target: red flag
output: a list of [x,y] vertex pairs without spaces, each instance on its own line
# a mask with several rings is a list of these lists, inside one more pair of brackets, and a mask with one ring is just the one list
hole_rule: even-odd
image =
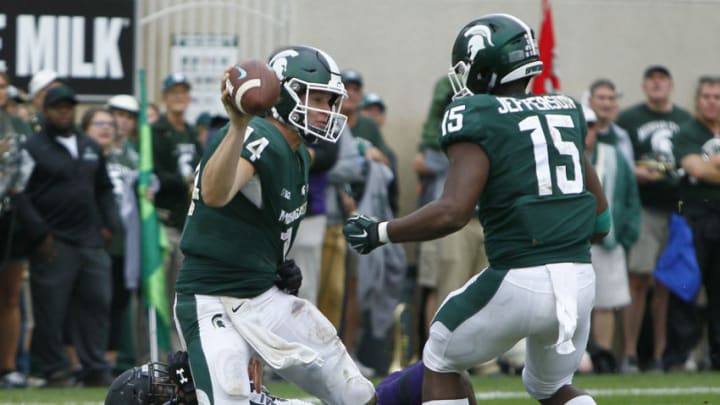
[[544,94],[550,94],[559,91],[560,87],[559,79],[556,74],[554,65],[555,49],[555,43],[550,3],[550,0],[542,0],[543,17],[538,44],[540,60],[543,62],[543,70],[540,75],[536,76],[533,81],[532,88],[532,92],[537,95]]

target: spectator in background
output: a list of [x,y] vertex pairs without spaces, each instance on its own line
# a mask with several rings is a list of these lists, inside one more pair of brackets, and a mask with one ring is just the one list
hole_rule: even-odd
[[63,85],[50,89],[45,97],[43,113],[46,119],[42,132],[30,138],[25,147],[36,164],[25,191],[32,204],[34,219],[31,232],[44,235],[36,250],[37,255],[31,259],[31,281],[34,315],[37,322],[32,347],[33,355],[48,380],[48,386],[68,386],[76,383],[63,354],[63,331],[66,326],[83,368],[83,383],[87,386],[107,386],[113,380],[105,356],[109,331],[111,273],[110,260],[103,247],[121,228],[103,153],[97,143],[85,135],[75,133],[74,121],[76,100],[74,92],[68,87]]
[[137,167],[139,163],[139,144],[138,131],[139,104],[133,96],[129,95],[117,95],[110,98],[105,106],[113,115],[116,125],[116,135],[113,144],[113,148],[121,150],[122,154],[127,156],[132,161],[133,166]]
[[148,103],[146,108],[147,120],[148,124],[152,125],[153,124],[159,119],[161,113],[159,107],[154,103]]
[[[190,93],[191,85],[184,74],[174,73],[167,76],[163,83],[163,101],[166,111],[152,126],[154,169],[160,183],[160,188],[155,197],[158,216],[162,222],[169,244],[169,252],[165,265],[168,294],[168,301],[171,306],[174,299],[174,290],[175,282],[183,257],[179,247],[180,238],[190,202],[190,192],[194,177],[195,169],[199,159],[197,140],[197,131],[184,118],[191,99]],[[172,346],[178,346],[179,342],[173,341]],[[171,336],[174,340],[176,335],[172,332]]]
[[[677,179],[676,164],[673,154],[672,139],[681,124],[691,118],[688,112],[674,105],[670,99],[673,83],[669,70],[665,66],[653,65],[644,71],[642,86],[646,100],[623,111],[616,122],[630,134],[635,160],[634,172],[637,180],[642,207],[640,238],[630,251],[628,261],[631,301],[624,311],[624,357],[620,370],[633,373],[638,371],[638,340],[645,311],[647,293],[657,261],[668,240],[668,229],[671,212],[677,208]],[[667,287],[659,282],[655,282],[650,310],[652,314],[654,338],[653,357],[646,368],[653,370],[663,370],[662,360],[666,345],[667,329],[674,322],[667,319],[669,293]],[[671,343],[667,350],[673,351]]]
[[596,117],[596,121],[594,125],[594,130],[597,141],[616,146],[630,167],[634,167],[634,159],[633,146],[628,133],[614,122],[617,118],[619,110],[618,100],[620,96],[614,83],[607,79],[597,79],[590,85],[589,92],[588,105],[593,111]]
[[363,96],[362,102],[359,107],[361,114],[371,119],[376,123],[377,127],[381,129],[385,123],[386,115],[386,107],[384,102],[380,96],[376,93],[368,93]]
[[200,148],[204,149],[207,143],[209,137],[210,127],[211,122],[212,118],[208,112],[203,112],[197,117],[195,125],[197,132],[197,142]]
[[[707,293],[707,308],[708,332],[711,368],[716,371],[720,370],[720,162],[720,77],[712,77],[704,76],[699,79],[695,96],[696,117],[683,124],[673,139],[674,151],[677,161],[688,175],[681,181],[680,192],[681,212],[687,220],[692,232],[696,256],[702,275],[702,280]],[[680,313],[675,320],[684,324],[677,330],[687,332],[677,337],[681,345],[677,351],[678,356],[670,365],[683,364],[696,340],[693,336],[699,336],[701,331],[700,323],[695,321],[698,317],[694,304],[677,299],[672,302],[672,311]]]
[[361,114],[359,109],[363,99],[363,79],[361,75],[357,70],[351,69],[346,69],[341,74],[343,82],[348,92],[348,96],[343,105],[343,113],[348,115],[348,120],[347,124],[355,137],[367,140],[382,153],[383,161],[386,165],[391,166],[388,156],[391,154],[391,150],[385,141],[381,133],[377,124],[371,119]]
[[[117,145],[117,126],[113,113],[107,110],[92,108],[84,113],[81,122],[81,127],[88,136],[96,141],[101,148],[106,162],[107,172],[113,187],[113,193],[119,217],[125,193],[133,190],[126,185],[133,182],[138,164],[123,153],[123,144]],[[125,328],[124,317],[129,304],[130,292],[126,285],[125,268],[125,232],[114,232],[106,250],[110,256],[112,273],[112,296],[110,310],[110,331],[107,349],[107,359],[112,367],[116,368],[118,350],[120,349],[123,332]]]
[[34,109],[34,113],[29,122],[34,133],[39,133],[43,128],[43,116],[42,112],[44,108],[44,99],[47,92],[50,88],[60,85],[62,82],[60,78],[56,72],[52,70],[47,69],[45,70],[41,70],[33,74],[28,86],[28,95],[32,102]]
[[7,92],[8,90],[8,100],[6,104],[5,110],[10,114],[17,117],[23,121],[27,122],[31,119],[31,114],[26,105],[27,100],[26,95],[21,92],[18,88],[12,85],[8,85]]
[[[386,118],[386,105],[380,96],[376,93],[369,93],[364,95],[361,103],[359,106],[360,110],[360,114],[373,120],[379,129],[383,128]],[[399,185],[397,169],[397,161],[396,156],[393,151],[388,148],[387,155],[390,162],[393,175],[393,179],[388,186],[388,197],[393,215],[397,215],[399,207]]]
[[22,152],[21,145],[32,133],[27,123],[10,113],[7,108],[10,97],[8,90],[10,86],[10,77],[5,73],[0,71],[0,388],[19,388],[28,386],[28,376],[17,369],[16,358],[18,346],[21,336],[21,293],[23,278],[27,271],[28,261],[26,248],[27,242],[37,242],[36,238],[20,234],[26,219],[23,215],[27,213],[27,197],[22,193],[27,177],[22,165],[29,163]]
[[[613,139],[606,136],[601,139],[598,135],[598,119],[593,109],[584,106],[584,113],[588,129],[585,145],[585,156],[592,162],[607,198],[612,218],[612,224],[608,234],[603,240],[591,245],[592,262],[596,277],[595,305],[592,313],[591,328],[593,346],[591,350],[596,372],[616,372],[616,363],[612,350],[615,334],[615,312],[630,304],[630,296],[627,269],[626,253],[637,239],[640,223],[640,203],[637,188],[630,164]],[[605,130],[609,129],[608,108],[597,108],[603,115],[603,125]],[[597,86],[596,95],[601,92]]]

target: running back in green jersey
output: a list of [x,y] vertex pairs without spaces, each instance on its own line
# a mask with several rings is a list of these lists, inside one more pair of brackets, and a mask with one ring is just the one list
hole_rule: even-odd
[[446,110],[442,124],[441,143],[445,151],[452,143],[465,142],[479,144],[489,157],[490,167],[487,183],[478,202],[479,216],[485,230],[485,244],[490,264],[493,268],[502,269],[533,266],[561,262],[590,262],[589,242],[595,218],[596,200],[584,184],[584,142],[587,131],[581,108],[573,99],[563,95],[503,97],[480,94],[455,100]]
[[195,183],[192,200],[181,242],[181,248],[185,257],[177,282],[176,290],[181,293],[222,295],[243,298],[256,296],[273,286],[277,265],[284,260],[293,243],[298,226],[306,211],[310,157],[303,144],[294,153],[280,132],[267,120],[255,117],[247,128],[242,157],[252,163],[257,173],[227,205],[217,208],[206,206],[200,197],[202,188],[202,174],[205,164],[227,133],[227,127],[220,132],[213,143],[205,151]]

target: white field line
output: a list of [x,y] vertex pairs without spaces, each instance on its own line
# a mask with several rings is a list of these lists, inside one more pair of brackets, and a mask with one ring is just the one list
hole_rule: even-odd
[[[597,397],[610,397],[627,396],[650,397],[680,395],[719,394],[720,394],[720,387],[708,387],[700,386],[698,387],[668,388],[639,388],[617,389],[587,389],[586,391],[591,395]],[[481,400],[504,399],[529,398],[528,394],[524,391],[493,391],[487,392],[476,393],[476,399]]]
[[[680,395],[720,394],[720,387],[712,387],[698,386],[696,387],[670,388],[639,388],[617,389],[590,389],[586,390],[593,396],[598,397],[638,396],[639,397],[656,397]],[[528,394],[524,391],[491,391],[476,394],[476,399],[481,400],[516,399],[529,398]],[[83,401],[65,401],[57,403],[59,405],[103,405],[103,402]],[[47,405],[47,402],[0,402],[0,405]],[[320,403],[316,398],[302,398],[302,401],[318,404]]]

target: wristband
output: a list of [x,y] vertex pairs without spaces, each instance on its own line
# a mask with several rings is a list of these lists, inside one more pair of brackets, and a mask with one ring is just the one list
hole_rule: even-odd
[[593,233],[605,233],[609,232],[611,225],[610,211],[609,206],[601,213],[596,216],[594,226]]
[[379,242],[384,243],[382,244],[391,243],[391,242],[389,238],[387,230],[388,225],[388,221],[385,221],[378,224],[378,238]]

